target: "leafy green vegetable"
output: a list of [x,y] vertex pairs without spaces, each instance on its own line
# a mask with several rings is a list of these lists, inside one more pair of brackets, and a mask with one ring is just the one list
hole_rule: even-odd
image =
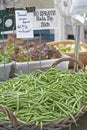
[[12,60],[7,51],[5,50],[3,51],[1,51],[0,54],[0,64],[4,64],[5,63],[6,64],[11,62]]

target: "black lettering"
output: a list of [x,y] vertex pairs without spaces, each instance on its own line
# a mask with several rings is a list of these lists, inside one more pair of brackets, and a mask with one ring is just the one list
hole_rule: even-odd
[[23,21],[23,24],[30,23],[30,21]]
[[18,12],[17,11],[17,15],[20,16],[27,16],[27,14],[26,13],[22,14]]
[[50,21],[54,20],[53,19],[53,17],[47,16],[47,20]]
[[46,21],[46,18],[44,17],[36,17],[36,21]]
[[39,16],[39,12],[38,11],[34,11],[36,12],[33,12],[34,17],[35,16]]
[[19,18],[20,21],[25,20],[27,20],[27,18]]
[[50,26],[50,23],[48,22],[41,22],[41,27],[46,27]]

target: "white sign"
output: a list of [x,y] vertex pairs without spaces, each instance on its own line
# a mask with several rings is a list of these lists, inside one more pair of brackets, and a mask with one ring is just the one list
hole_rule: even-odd
[[28,15],[26,10],[17,10],[15,11],[16,23],[16,32],[17,38],[33,38],[33,32],[31,18],[29,17],[29,13]]
[[34,24],[33,22],[33,28],[34,30],[47,29],[55,29],[57,27],[56,14],[56,9],[38,9],[34,12],[33,13],[33,20]]

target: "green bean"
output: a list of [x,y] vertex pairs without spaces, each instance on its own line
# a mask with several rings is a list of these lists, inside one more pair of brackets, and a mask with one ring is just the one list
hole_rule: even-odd
[[[66,117],[69,116],[75,121],[73,114],[80,112],[80,108],[85,104],[87,103],[87,73],[81,72],[83,73],[77,73],[72,75],[69,71],[65,72],[62,72],[58,70],[55,68],[51,68],[44,72],[42,71],[37,71],[36,73],[32,73],[28,75],[23,74],[13,79],[0,83],[0,102],[4,105],[6,106],[15,113],[17,117],[20,121],[29,123],[30,122],[37,124],[40,123],[42,129],[43,123],[43,122],[52,121],[56,121]],[[4,119],[6,118],[2,117],[0,118]]]

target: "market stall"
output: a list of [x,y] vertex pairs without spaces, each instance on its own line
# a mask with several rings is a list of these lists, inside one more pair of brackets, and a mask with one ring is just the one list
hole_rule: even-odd
[[[87,59],[86,61],[87,53],[87,47],[86,43],[81,42],[79,38],[79,30],[81,25],[86,25],[86,16],[82,17],[85,22],[80,21],[76,16],[80,15],[81,10],[83,14],[82,16],[86,13],[86,10],[83,10],[85,8],[80,8],[82,4],[80,1],[79,4],[75,5],[75,1],[73,0],[74,4],[67,0],[63,1],[58,0],[48,2],[48,0],[43,2],[39,0],[39,4],[35,1],[26,1],[25,3],[21,0],[21,4],[19,1],[12,1],[8,0],[6,1],[1,1],[2,6],[1,15],[0,31],[2,37],[0,47],[0,121],[0,130],[62,130],[86,130],[87,128],[86,122],[87,118],[87,64]],[[69,26],[74,26],[76,30],[75,40],[63,39],[65,35],[61,33],[65,31],[64,26],[65,25],[64,21],[61,23],[62,18],[73,18],[77,23],[73,23]],[[47,39],[49,34],[54,33],[54,39]],[[78,6],[78,10],[75,12],[73,12],[75,7],[73,6]],[[61,20],[57,23],[61,15]],[[48,7],[46,3],[50,3]],[[57,26],[61,24],[61,28]],[[87,2],[84,0],[86,6]],[[44,2],[47,6],[45,8]],[[59,38],[57,40],[57,34]],[[84,123],[84,128],[82,127]]]

